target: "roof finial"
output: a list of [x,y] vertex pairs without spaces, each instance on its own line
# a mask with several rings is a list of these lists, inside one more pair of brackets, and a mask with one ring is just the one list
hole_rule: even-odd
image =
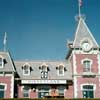
[[5,31],[4,36],[3,44],[4,46],[4,51],[6,51],[6,47],[7,41],[7,33]]

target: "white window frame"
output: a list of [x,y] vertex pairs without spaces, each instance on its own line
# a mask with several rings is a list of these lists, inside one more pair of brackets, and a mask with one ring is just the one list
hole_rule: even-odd
[[81,91],[86,90],[88,89],[83,89],[83,86],[88,85],[93,86],[94,96],[95,99],[95,96],[96,84],[88,83],[83,83],[85,84],[81,84]]
[[[41,73],[41,78],[45,78],[43,79],[48,78],[48,73],[47,69],[48,65],[46,65],[45,63],[41,65],[41,70],[42,68]],[[46,68],[43,68],[44,67]],[[42,74],[43,74],[43,75],[42,76]]]
[[[59,65],[58,66],[58,73],[57,71],[58,75],[59,76],[64,76],[64,66],[65,65],[61,64]],[[61,68],[62,70],[62,74],[60,74],[60,72],[59,67],[63,67]]]
[[[65,96],[64,95],[65,86],[58,86],[57,89],[60,96]],[[63,95],[61,95],[61,94],[62,94]]]
[[3,62],[4,58],[0,55],[0,59],[2,59],[0,68],[3,68],[4,66],[4,60]]
[[4,91],[4,98],[5,96],[5,92],[7,88],[7,84],[3,83],[0,83],[0,85],[3,85],[4,87],[4,89],[0,89],[0,91]]
[[4,85],[5,86],[4,90],[8,89],[7,88],[7,84],[3,83],[0,83],[0,85]]
[[[27,92],[25,92],[24,89],[26,86],[23,86],[22,88],[23,92],[23,98],[30,98],[30,90],[29,88]],[[28,97],[24,97],[24,92],[27,93],[28,93]]]
[[[82,63],[83,67],[83,72],[91,72],[92,65],[93,61],[91,59],[85,58],[87,59],[83,59],[81,63]],[[84,65],[85,60],[86,61],[89,61],[90,63],[90,68],[89,69],[91,70],[87,71],[84,71],[84,67],[86,69]],[[87,68],[88,68],[88,67],[87,66]]]
[[[23,66],[23,75],[28,76],[30,75],[30,65],[27,63],[26,62]],[[29,68],[27,69],[28,73],[26,75],[24,67],[27,66]]]

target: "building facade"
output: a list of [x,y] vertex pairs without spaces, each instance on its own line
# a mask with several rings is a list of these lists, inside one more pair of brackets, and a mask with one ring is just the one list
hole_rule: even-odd
[[30,61],[26,60],[22,61],[14,61],[11,56],[9,52],[0,52],[0,98],[36,98],[53,97],[72,98],[100,98],[100,94],[99,96],[100,90],[100,48],[98,44],[87,26],[83,18],[81,16],[79,19],[77,29],[76,27],[75,37],[72,41],[68,41],[67,45],[68,45],[69,50],[67,54],[66,59],[61,61],[44,61],[46,60],[40,61]]

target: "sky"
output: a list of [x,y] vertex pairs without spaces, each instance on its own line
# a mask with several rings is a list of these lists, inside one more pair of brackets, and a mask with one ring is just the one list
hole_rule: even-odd
[[[78,0],[0,0],[0,50],[3,51],[3,46],[4,32],[7,32],[7,50],[9,50],[14,60],[18,60],[22,59],[22,60],[26,59],[37,60],[61,60],[65,59],[68,50],[67,45],[67,40],[73,40],[75,32],[77,25],[77,21],[75,20],[75,16],[78,15]],[[99,11],[100,7],[100,0],[83,0],[83,3],[81,9],[81,13],[85,15],[86,17],[86,23],[93,34],[99,45],[100,43],[100,15]]]

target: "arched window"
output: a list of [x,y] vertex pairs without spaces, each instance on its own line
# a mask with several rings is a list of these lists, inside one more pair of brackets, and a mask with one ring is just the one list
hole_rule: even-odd
[[92,64],[91,60],[87,59],[83,61],[83,72],[91,72],[91,64]]
[[40,66],[42,67],[42,71],[47,71],[47,66],[45,65]]
[[64,76],[64,66],[65,65],[62,64],[58,65],[58,76]]
[[22,68],[23,68],[23,75],[30,75],[30,65],[27,63],[25,63]]
[[45,78],[43,79],[48,78],[48,66],[46,64],[42,64],[41,67],[41,78]]

